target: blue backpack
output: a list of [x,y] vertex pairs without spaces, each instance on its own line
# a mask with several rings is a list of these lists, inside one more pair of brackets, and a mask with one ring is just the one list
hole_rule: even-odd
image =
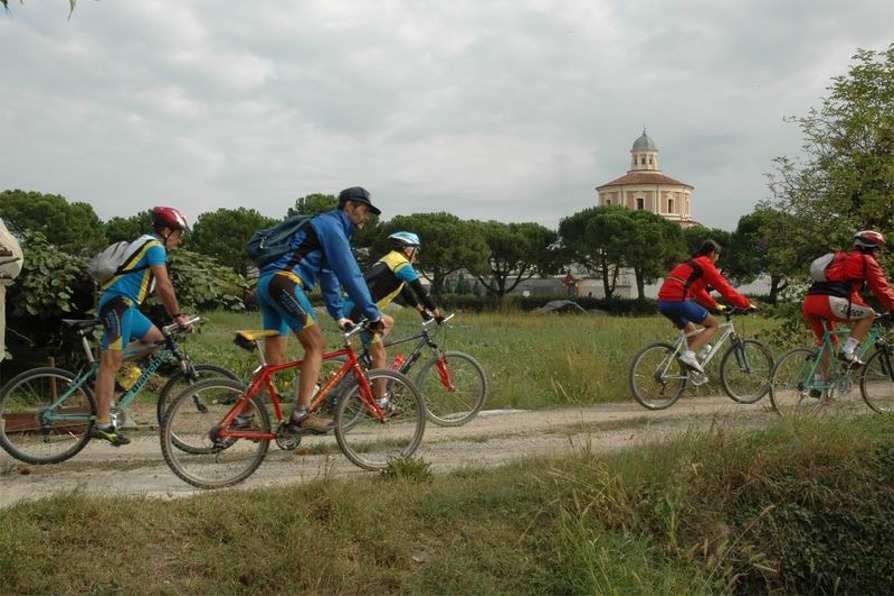
[[245,248],[248,255],[254,262],[259,269],[274,262],[292,249],[290,245],[293,235],[311,220],[312,216],[304,215],[297,215],[286,219],[272,227],[260,230],[254,233]]

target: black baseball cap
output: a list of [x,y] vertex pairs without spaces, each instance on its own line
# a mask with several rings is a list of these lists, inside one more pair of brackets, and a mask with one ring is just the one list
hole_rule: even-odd
[[380,215],[381,211],[371,203],[370,193],[363,187],[356,186],[344,189],[338,194],[339,208],[343,207],[346,202],[349,201],[366,204],[368,207],[370,212],[375,215]]

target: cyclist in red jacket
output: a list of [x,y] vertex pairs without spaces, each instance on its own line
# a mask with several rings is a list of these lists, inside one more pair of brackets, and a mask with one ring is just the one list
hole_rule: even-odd
[[[746,297],[736,292],[715,266],[720,256],[721,248],[714,240],[706,240],[691,259],[674,267],[665,278],[658,295],[659,311],[681,329],[692,335],[687,338],[688,350],[682,352],[679,358],[683,363],[700,372],[704,372],[695,352],[707,344],[717,331],[720,323],[715,317],[710,314],[708,309],[721,313],[727,309],[715,301],[708,292],[708,286],[718,291],[729,304],[744,309],[752,309],[756,308]],[[694,334],[696,323],[705,326],[700,333]]]
[[[883,271],[876,259],[877,254],[886,243],[884,236],[877,231],[865,230],[855,233],[852,250],[837,252],[825,270],[826,281],[817,281],[812,284],[802,306],[802,313],[817,339],[817,345],[822,345],[824,334],[824,321],[834,331],[836,322],[851,322],[853,326],[839,357],[846,362],[858,366],[864,364],[856,354],[856,349],[865,338],[873,322],[876,313],[864,300],[860,293],[866,283],[886,310],[894,311],[894,295]],[[833,342],[837,342],[837,337],[833,336]]]

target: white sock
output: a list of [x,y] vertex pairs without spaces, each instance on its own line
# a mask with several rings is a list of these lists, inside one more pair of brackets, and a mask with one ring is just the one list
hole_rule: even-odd
[[852,355],[856,349],[858,347],[859,343],[857,339],[851,336],[849,336],[846,341],[843,348],[843,352],[848,355]]

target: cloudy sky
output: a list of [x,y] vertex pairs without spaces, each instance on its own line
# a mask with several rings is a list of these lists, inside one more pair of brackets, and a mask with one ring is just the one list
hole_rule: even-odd
[[630,147],[645,125],[659,148],[664,172],[695,186],[694,217],[708,225],[730,228],[766,194],[764,174],[777,154],[797,155],[801,142],[798,128],[781,120],[818,104],[831,77],[845,72],[855,48],[883,49],[894,40],[894,2],[850,0],[605,1],[471,0],[397,2],[315,1],[81,1],[70,21],[65,0],[25,0],[0,17],[2,47],[0,131],[0,187],[37,190],[91,203],[103,218],[126,215],[159,203],[180,206],[191,217],[219,207],[248,206],[279,217],[297,196],[360,184],[370,189],[386,215],[444,209],[465,217],[541,222],[554,227],[560,218],[594,203],[594,187],[626,172]]

